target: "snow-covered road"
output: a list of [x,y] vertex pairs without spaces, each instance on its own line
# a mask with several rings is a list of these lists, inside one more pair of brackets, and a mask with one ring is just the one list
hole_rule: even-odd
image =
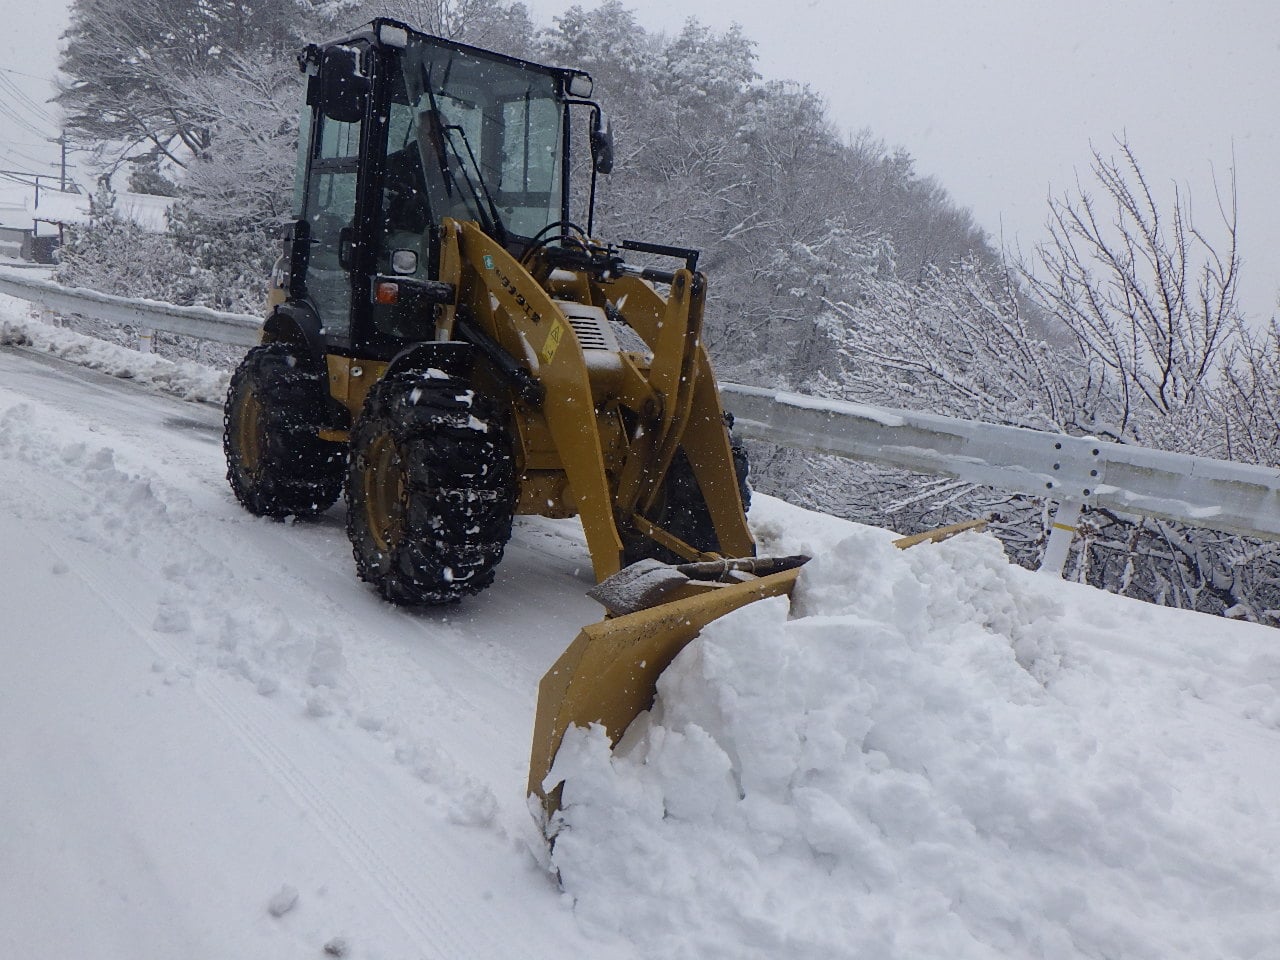
[[219,407],[166,397],[135,381],[214,398],[217,372],[183,372],[17,319],[46,350],[135,374],[133,382],[66,365],[33,350],[0,348],[0,940],[11,955],[36,958],[362,958],[638,958],[788,960],[1044,957],[1280,959],[1280,643],[1269,629],[1144,605],[1010,567],[993,539],[976,535],[900,553],[885,533],[758,498],[751,522],[769,551],[812,553],[790,611],[780,599],[745,609],[708,631],[665,674],[656,712],[614,758],[586,731],[569,739],[565,822],[551,871],[523,796],[537,680],[599,607],[584,598],[591,570],[577,523],[520,519],[494,588],[460,606],[414,613],[391,607],[356,580],[338,508],[311,524],[255,520],[235,505],[222,475]]
[[[598,618],[598,608],[582,596],[588,569],[580,540],[569,524],[521,523],[488,603],[415,614],[391,608],[356,580],[338,513],[311,524],[277,524],[249,517],[233,502],[222,476],[219,410],[151,394],[130,383],[26,354],[0,350],[0,567],[5,577],[0,679],[0,864],[0,929],[14,954],[35,957],[275,957],[315,955],[337,936],[366,957],[631,956],[631,950],[584,939],[555,883],[533,860],[538,834],[522,801],[537,680],[583,623]],[[285,887],[298,891],[295,908],[276,919],[267,908]]]

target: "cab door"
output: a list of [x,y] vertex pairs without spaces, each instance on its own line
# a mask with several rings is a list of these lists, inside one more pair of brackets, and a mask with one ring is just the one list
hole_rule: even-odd
[[304,277],[304,289],[322,324],[325,342],[340,348],[351,347],[353,323],[368,306],[368,275],[361,238],[362,210],[361,193],[366,187],[368,164],[362,160],[372,87],[371,72],[363,63],[372,60],[365,45],[341,45],[325,50],[307,98],[312,110],[308,144],[309,157],[301,200],[302,218],[308,222],[309,248]]
[[310,226],[311,250],[305,279],[306,289],[324,327],[327,340],[349,344],[353,303],[353,282],[356,263],[356,212],[358,191],[360,138],[363,120],[351,123],[332,120],[322,114],[318,118],[319,124],[304,203],[304,215]]

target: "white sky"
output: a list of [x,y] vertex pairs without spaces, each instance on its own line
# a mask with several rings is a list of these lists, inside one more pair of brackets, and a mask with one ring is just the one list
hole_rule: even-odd
[[[721,29],[736,20],[758,44],[759,70],[767,78],[805,81],[828,100],[834,118],[847,133],[864,128],[915,156],[919,172],[935,176],[996,239],[1028,248],[1042,237],[1047,195],[1073,185],[1075,171],[1086,172],[1091,142],[1108,150],[1115,135],[1126,132],[1152,181],[1163,191],[1175,180],[1190,189],[1199,222],[1211,233],[1217,226],[1212,190],[1214,169],[1224,186],[1234,150],[1240,208],[1240,239],[1245,265],[1242,305],[1256,319],[1271,315],[1280,287],[1280,92],[1280,5],[1273,0],[1051,0],[797,0],[781,6],[776,0],[624,0],[647,29],[678,30],[688,15]],[[0,68],[49,77],[56,62],[57,37],[65,27],[67,0],[46,0],[36,12],[29,0],[0,0]],[[31,156],[52,165],[57,150],[0,114],[0,167],[32,169]],[[543,24],[572,4],[570,0],[525,0]],[[11,73],[2,73],[38,101],[49,95],[49,85]]]

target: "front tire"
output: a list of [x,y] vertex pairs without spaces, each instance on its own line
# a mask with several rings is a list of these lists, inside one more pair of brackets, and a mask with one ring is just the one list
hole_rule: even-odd
[[511,533],[516,488],[511,439],[495,404],[475,394],[466,381],[413,371],[389,376],[373,386],[353,434],[346,486],[347,524],[359,576],[376,587],[384,598],[399,605],[446,604],[489,587]]
[[224,409],[223,445],[227,463],[227,478],[238,501],[252,514],[276,518],[317,515],[330,507],[340,495],[346,453],[341,445],[321,440],[317,434],[325,419],[325,385],[321,376],[286,343],[270,343],[251,348],[232,376]]

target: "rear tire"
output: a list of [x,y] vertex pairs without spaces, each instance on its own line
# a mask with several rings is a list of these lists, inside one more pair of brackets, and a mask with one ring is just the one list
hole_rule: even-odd
[[516,488],[511,439],[496,405],[474,393],[467,382],[454,378],[430,378],[416,371],[390,375],[373,387],[353,434],[346,486],[347,525],[360,578],[374,585],[385,599],[403,605],[443,604],[476,593],[490,585],[511,533]]
[[319,439],[318,433],[325,416],[325,385],[322,376],[286,343],[270,343],[252,348],[232,375],[224,410],[223,445],[227,463],[227,478],[238,501],[252,514],[276,518],[317,515],[330,507],[340,495],[346,452],[341,445]]

